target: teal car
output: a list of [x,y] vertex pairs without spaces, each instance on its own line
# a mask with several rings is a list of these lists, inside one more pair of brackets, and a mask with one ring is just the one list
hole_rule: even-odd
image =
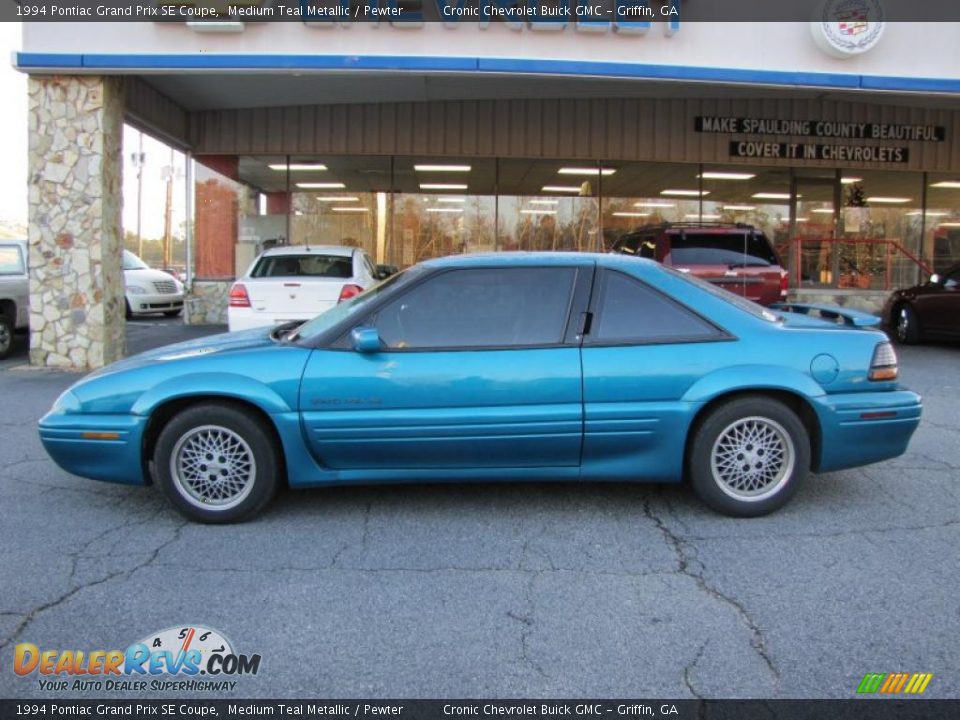
[[882,461],[903,454],[921,418],[921,397],[897,385],[897,356],[884,334],[872,328],[879,318],[845,310],[807,306],[768,309],[652,261],[627,256],[555,253],[503,254],[443,258],[419,264],[304,323],[225,334],[165,347],[120,361],[82,379],[61,395],[38,428],[46,451],[64,470],[87,478],[140,485],[156,482],[180,512],[200,522],[239,522],[260,512],[280,488],[394,482],[569,480],[676,483],[686,479],[709,507],[732,516],[760,516],[785,505],[808,475]]

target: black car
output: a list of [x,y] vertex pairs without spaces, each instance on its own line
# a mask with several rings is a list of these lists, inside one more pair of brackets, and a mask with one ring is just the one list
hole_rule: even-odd
[[949,268],[943,275],[933,274],[928,282],[894,292],[885,304],[882,315],[886,325],[891,328],[900,342],[907,344],[936,339],[960,340],[960,262]]

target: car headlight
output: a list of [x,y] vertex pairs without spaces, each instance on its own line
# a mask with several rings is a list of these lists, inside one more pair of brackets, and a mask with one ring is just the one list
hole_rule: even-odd
[[52,407],[51,412],[62,414],[79,413],[81,408],[79,399],[68,389],[57,398]]
[[126,292],[133,295],[143,295],[147,293],[146,289],[142,287],[134,285],[130,285],[126,287]]

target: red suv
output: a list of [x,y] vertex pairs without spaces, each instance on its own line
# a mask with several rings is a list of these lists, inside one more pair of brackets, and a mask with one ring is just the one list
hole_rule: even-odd
[[620,237],[612,247],[612,252],[649,258],[694,275],[763,305],[769,305],[786,299],[788,273],[783,268],[768,238],[753,226],[741,224],[665,223],[639,228]]

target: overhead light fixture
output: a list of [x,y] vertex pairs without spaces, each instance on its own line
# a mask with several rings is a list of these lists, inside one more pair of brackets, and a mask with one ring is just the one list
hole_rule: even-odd
[[960,189],[960,181],[939,181],[941,182],[933,183],[929,186],[933,188],[950,189]]
[[415,171],[422,172],[470,172],[472,168],[470,165],[436,164],[415,164],[414,167]]
[[960,227],[960,222],[941,222],[943,223],[938,223],[938,227]]
[[533,199],[529,200],[529,204],[534,205],[558,205],[560,201],[556,200]]
[[912,198],[897,197],[873,196],[866,198],[866,201],[881,204],[900,204],[910,202]]
[[557,210],[539,209],[523,209],[519,212],[522,214],[531,215],[556,215],[558,211]]
[[704,191],[688,189],[667,189],[660,191],[660,195],[668,195],[696,197],[702,197],[710,194],[710,191],[704,190]]
[[612,212],[612,216],[621,217],[649,217],[651,213],[640,212],[622,211]]
[[846,185],[860,183],[864,179],[857,177],[842,177],[840,183]]
[[321,163],[294,163],[288,164],[282,163],[268,164],[268,166],[271,170],[284,172],[288,171],[305,172],[319,172],[328,170],[327,166]]
[[826,208],[818,208],[816,209],[812,209],[811,212],[821,214],[834,214],[834,210]]
[[734,180],[743,181],[752,179],[757,176],[752,173],[724,172],[717,172],[709,171],[697,175],[698,178],[720,180]]
[[613,175],[616,171],[616,168],[606,168],[574,167],[563,167],[558,170],[558,174],[565,175],[598,176],[596,175],[607,176]]
[[426,208],[426,211],[432,213],[455,213],[460,214],[464,212],[463,208],[457,208],[435,207]]
[[[790,200],[790,193],[763,192],[753,193],[752,197],[756,199],[783,200]],[[797,199],[803,196],[798,194]]]
[[638,202],[634,203],[634,207],[647,208],[676,208],[676,203],[656,202]]
[[349,206],[339,207],[340,206],[331,208],[332,212],[351,213],[364,213],[369,212],[369,209],[364,207],[351,207]]
[[722,216],[718,214],[709,214],[699,215],[695,213],[685,214],[685,219],[691,219],[695,220],[708,221],[719,220]]
[[440,197],[435,200],[441,203],[464,203],[467,199],[463,197]]
[[721,207],[725,210],[732,211],[752,211],[756,209],[756,206],[750,205],[725,205]]
[[579,194],[581,190],[581,186],[570,186],[548,185],[542,186],[542,192],[559,193],[568,193]]
[[355,202],[359,201],[359,197],[355,196],[317,196],[317,200],[320,202],[325,202],[329,203],[336,202]]
[[423,190],[465,190],[469,187],[465,184],[447,183],[422,183],[418,186]]
[[905,213],[905,216],[920,216],[925,214],[929,217],[944,217],[949,215],[951,213],[940,211],[928,211],[925,213],[921,211],[913,211]]
[[338,182],[321,182],[315,183],[303,182],[301,183],[296,183],[296,187],[304,189],[345,189],[345,184]]
[[808,222],[809,219],[805,217],[801,217],[803,218],[796,218],[796,221],[797,223]]

